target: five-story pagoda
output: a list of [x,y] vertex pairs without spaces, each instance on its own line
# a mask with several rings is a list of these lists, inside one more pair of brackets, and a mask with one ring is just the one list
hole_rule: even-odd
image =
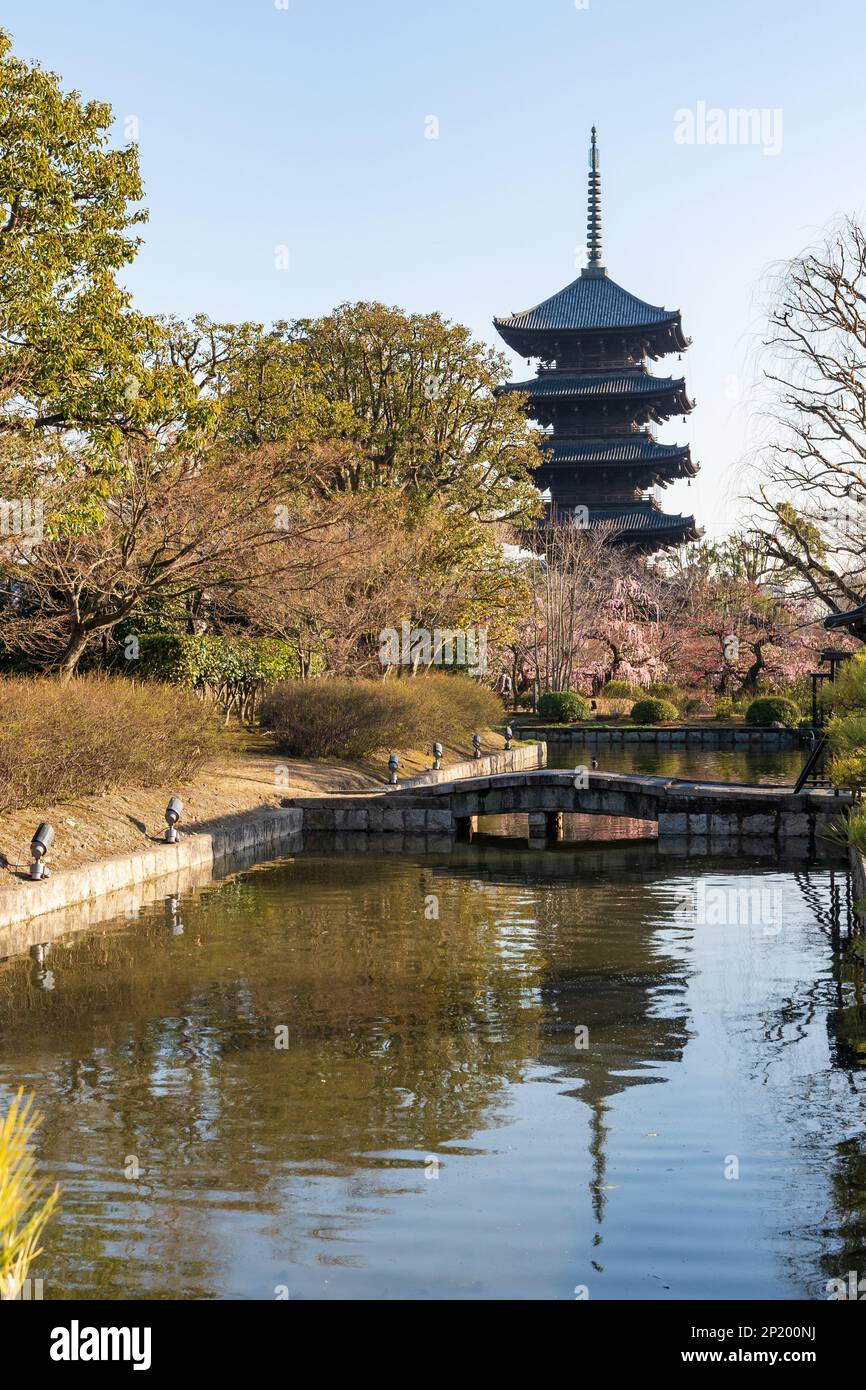
[[574,515],[576,522],[592,527],[607,523],[614,538],[646,553],[699,538],[693,517],[665,514],[645,490],[697,474],[688,446],[658,444],[652,426],[693,409],[682,378],[656,377],[647,369],[647,360],[682,351],[690,344],[682,330],[679,312],[653,306],[633,296],[610,279],[602,263],[599,154],[593,126],[590,153],[587,264],[578,278],[558,293],[528,311],[493,321],[505,343],[523,356],[542,363],[534,380],[506,384],[500,389],[527,393],[529,415],[549,431],[543,447],[546,459],[535,475],[539,487],[550,491],[552,516]]

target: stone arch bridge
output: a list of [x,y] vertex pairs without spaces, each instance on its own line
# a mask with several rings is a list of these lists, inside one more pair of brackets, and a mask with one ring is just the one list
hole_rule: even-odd
[[806,851],[827,834],[833,823],[851,803],[851,795],[822,789],[797,794],[789,787],[689,781],[632,774],[544,769],[446,781],[423,789],[398,787],[361,794],[291,799],[282,804],[303,810],[303,830],[382,834],[472,836],[485,816],[526,815],[530,842],[543,843],[568,837],[564,816],[594,815],[657,823],[659,837],[700,841],[699,847],[722,851],[745,842],[772,843]]

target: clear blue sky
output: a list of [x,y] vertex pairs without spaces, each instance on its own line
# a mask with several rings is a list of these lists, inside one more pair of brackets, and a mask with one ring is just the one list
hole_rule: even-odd
[[[129,285],[144,310],[264,320],[323,312],[345,299],[375,298],[413,310],[439,309],[493,342],[492,316],[526,308],[572,280],[584,238],[588,129],[597,123],[602,157],[605,261],[613,278],[646,300],[682,310],[684,327],[694,341],[681,366],[698,406],[687,423],[668,424],[661,438],[690,441],[704,471],[689,491],[682,482],[665,493],[666,509],[694,510],[711,535],[733,514],[734,470],[746,447],[751,356],[761,325],[756,296],[769,265],[802,249],[831,218],[864,208],[864,10],[857,0],[700,0],[592,0],[582,9],[571,0],[199,0],[74,0],[4,0],[3,19],[18,53],[60,73],[66,86],[112,103],[121,140],[127,118],[136,118],[150,219]],[[782,113],[782,151],[768,156],[760,144],[676,143],[675,112],[701,103],[710,108],[755,108]],[[275,246],[288,247],[288,270],[275,267]],[[439,139],[425,138],[429,116],[439,119]]]

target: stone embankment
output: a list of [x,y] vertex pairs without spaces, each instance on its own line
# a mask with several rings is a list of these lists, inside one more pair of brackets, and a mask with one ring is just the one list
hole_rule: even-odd
[[744,752],[769,749],[788,750],[807,746],[808,742],[798,730],[785,728],[727,727],[700,725],[685,725],[673,727],[632,727],[627,725],[595,728],[591,726],[556,726],[526,730],[526,736],[532,736],[553,744],[628,745],[644,745],[666,749],[674,748],[733,749]]

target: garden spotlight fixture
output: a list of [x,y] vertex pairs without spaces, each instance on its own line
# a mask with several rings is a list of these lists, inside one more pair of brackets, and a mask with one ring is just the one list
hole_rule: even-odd
[[440,770],[443,753],[443,745],[439,742],[435,742],[433,745],[433,758],[434,756],[433,770]]
[[505,751],[511,751],[512,747],[512,741],[514,736],[512,726],[507,725],[504,732],[505,736]]
[[168,827],[165,834],[165,843],[175,844],[178,840],[177,824],[183,812],[183,804],[179,797],[173,796],[170,800],[165,812],[165,819]]
[[43,861],[54,840],[55,833],[53,827],[47,823],[41,823],[37,829],[31,841],[31,853],[33,860],[30,869],[30,880],[40,880],[49,876],[50,871]]
[[473,735],[472,743],[473,745],[473,755],[475,759],[479,759],[481,756],[481,735],[477,733]]
[[392,753],[389,757],[388,763],[389,773],[389,785],[397,785],[398,779],[397,773],[398,769],[398,756]]

